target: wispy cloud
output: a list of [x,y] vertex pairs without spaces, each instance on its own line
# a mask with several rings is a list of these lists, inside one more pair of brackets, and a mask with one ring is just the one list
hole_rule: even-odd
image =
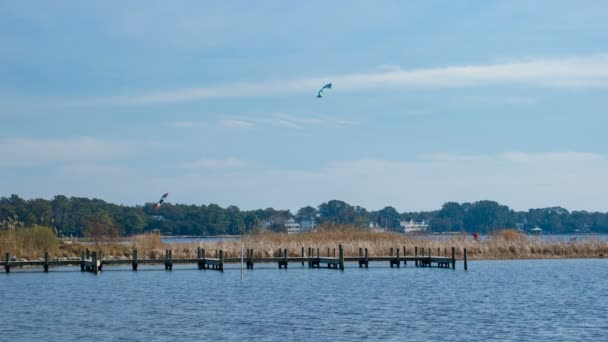
[[205,159],[184,163],[180,166],[185,169],[192,169],[215,170],[240,169],[246,167],[249,163],[243,160],[234,158],[228,158],[224,159]]
[[80,138],[58,139],[31,139],[21,138],[0,140],[0,167],[8,168],[19,167],[30,167],[42,165],[53,162],[65,162],[104,161],[123,158],[129,156],[137,147],[136,143],[124,141],[105,140],[88,137],[78,137]]
[[563,58],[531,59],[491,64],[444,66],[430,68],[408,69],[399,67],[381,68],[375,71],[349,74],[326,75],[312,78],[301,78],[278,80],[264,80],[232,83],[228,84],[147,92],[138,94],[60,101],[59,105],[66,106],[116,105],[148,105],[162,103],[173,103],[218,98],[281,96],[299,94],[309,97],[320,84],[330,81],[334,84],[336,93],[363,90],[368,91],[378,88],[453,88],[507,84],[516,84],[546,87],[583,88],[592,87],[608,87],[608,54]]
[[203,127],[207,126],[207,124],[203,122],[187,121],[176,121],[174,122],[166,122],[162,123],[162,126],[176,128],[190,128]]
[[221,125],[226,127],[233,128],[252,128],[256,125],[253,122],[240,119],[225,119],[220,121]]

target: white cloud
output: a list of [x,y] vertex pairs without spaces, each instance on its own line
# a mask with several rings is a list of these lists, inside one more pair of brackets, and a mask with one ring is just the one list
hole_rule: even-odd
[[223,119],[225,120],[221,120],[221,124],[226,127],[235,128],[251,128],[255,126],[255,124],[249,121],[238,119]]
[[19,167],[29,167],[42,165],[53,162],[71,162],[94,161],[104,161],[123,158],[131,154],[136,147],[135,143],[123,141],[104,140],[87,137],[79,137],[81,138],[59,139],[29,139],[21,138],[0,140],[0,167],[6,168]]
[[162,125],[166,127],[181,128],[189,128],[202,127],[206,126],[206,124],[202,122],[186,121],[177,121],[173,122],[166,122],[162,124]]
[[258,167],[227,173],[202,174],[191,173],[180,177],[180,182],[172,185],[186,198],[197,198],[199,193],[205,193],[207,198],[224,205],[235,204],[247,209],[268,207],[296,209],[306,205],[316,205],[331,199],[339,199],[371,209],[379,209],[386,205],[392,205],[401,211],[438,209],[446,201],[474,201],[486,199],[499,201],[519,210],[525,210],[529,208],[560,205],[571,209],[608,210],[603,198],[608,190],[608,159],[591,153],[557,152],[533,154],[519,153],[527,158],[511,158],[512,154],[476,155],[442,155],[435,158],[424,157],[410,161],[397,161],[372,159],[332,162],[316,169],[302,170],[290,170]]
[[608,191],[608,160],[605,156],[584,152],[525,153],[509,152],[489,155],[439,155],[435,158],[423,157],[413,160],[395,160],[369,159],[332,162],[312,169],[284,169],[233,158],[200,160],[185,164],[171,174],[143,172],[106,163],[88,162],[73,166],[67,165],[56,172],[41,173],[34,176],[23,174],[0,178],[0,187],[3,193],[17,193],[25,197],[38,196],[49,198],[56,194],[97,197],[118,203],[140,204],[164,192],[171,192],[171,200],[180,203],[217,203],[223,206],[234,204],[244,209],[254,209],[267,207],[297,209],[306,205],[316,205],[331,199],[339,199],[371,209],[378,209],[390,204],[400,211],[437,209],[446,201],[473,201],[486,199],[495,200],[519,210],[560,205],[572,210],[593,210],[608,211],[605,195]]
[[[368,91],[378,88],[454,88],[508,84],[514,84],[547,87],[581,88],[596,87],[608,87],[608,54],[562,58],[531,59],[491,64],[448,66],[430,68],[408,69],[398,67],[382,68],[372,72],[330,75],[308,78],[276,80],[264,80],[198,87],[147,92],[138,94],[61,101],[54,105],[65,106],[127,105],[148,105],[162,103],[173,103],[218,98],[257,97],[295,95],[310,96],[320,85],[330,81],[335,85],[334,93],[354,91]],[[523,99],[526,103],[532,100]]]

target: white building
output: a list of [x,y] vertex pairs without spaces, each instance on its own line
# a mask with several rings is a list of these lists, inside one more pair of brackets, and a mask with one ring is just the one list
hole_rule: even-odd
[[284,224],[287,229],[288,234],[299,233],[301,232],[301,227],[300,223],[298,223],[292,218],[291,218],[286,221],[285,222]]
[[315,218],[312,218],[308,220],[302,220],[300,223],[301,232],[302,231],[309,231],[313,229],[316,225],[314,219]]
[[401,221],[399,226],[403,227],[405,233],[412,233],[425,232],[428,230],[429,226],[424,220],[420,222],[415,222],[413,219],[409,221]]

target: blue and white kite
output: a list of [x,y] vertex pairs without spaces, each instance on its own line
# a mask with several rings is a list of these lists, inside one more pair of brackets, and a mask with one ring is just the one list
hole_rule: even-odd
[[323,98],[324,96],[323,92],[325,88],[326,89],[332,89],[332,83],[327,83],[329,84],[326,84],[319,90],[317,94],[317,98]]

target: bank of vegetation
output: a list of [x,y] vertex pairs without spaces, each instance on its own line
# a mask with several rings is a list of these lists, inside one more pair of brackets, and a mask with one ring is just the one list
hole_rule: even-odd
[[50,227],[59,236],[89,237],[94,236],[129,236],[157,231],[164,235],[232,235],[251,234],[259,231],[286,232],[285,222],[290,219],[300,222],[314,220],[315,224],[334,226],[348,225],[367,230],[371,225],[382,227],[394,232],[402,231],[401,222],[411,220],[428,222],[431,232],[462,232],[488,234],[503,228],[517,228],[526,232],[538,226],[545,233],[553,234],[574,233],[608,233],[608,214],[600,212],[570,211],[560,207],[530,209],[526,211],[517,211],[493,201],[480,201],[472,203],[447,202],[439,210],[416,212],[411,211],[401,212],[389,206],[379,210],[370,210],[338,200],[333,200],[322,203],[316,207],[308,206],[301,208],[295,212],[271,208],[252,210],[242,210],[235,206],[221,207],[215,204],[192,205],[165,203],[156,211],[153,203],[133,206],[117,205],[100,200],[59,195],[50,200],[42,199],[24,199],[16,195],[0,198],[0,230],[7,230],[38,225]]
[[197,247],[202,247],[212,255],[217,250],[224,250],[226,257],[238,257],[242,248],[253,249],[256,257],[278,256],[278,249],[287,248],[291,255],[300,255],[302,248],[319,248],[323,255],[342,244],[347,256],[358,255],[359,248],[367,248],[370,256],[388,255],[390,248],[406,249],[408,255],[412,255],[415,247],[424,248],[427,255],[430,248],[432,255],[451,253],[451,247],[455,247],[457,257],[461,258],[465,247],[470,260],[571,258],[600,258],[608,255],[608,241],[591,237],[566,240],[548,239],[522,234],[514,230],[502,230],[478,240],[469,235],[433,238],[392,233],[375,233],[350,226],[341,226],[323,231],[291,235],[269,232],[247,234],[238,239],[181,243],[164,243],[159,234],[142,234],[133,236],[125,240],[112,237],[97,238],[86,242],[65,242],[58,239],[48,227],[25,228],[0,232],[0,253],[7,253],[18,258],[30,259],[43,257],[45,249],[53,257],[62,258],[79,257],[85,249],[102,251],[105,257],[130,259],[133,250],[137,249],[140,258],[162,259],[166,249],[172,249],[174,258],[195,258]]

